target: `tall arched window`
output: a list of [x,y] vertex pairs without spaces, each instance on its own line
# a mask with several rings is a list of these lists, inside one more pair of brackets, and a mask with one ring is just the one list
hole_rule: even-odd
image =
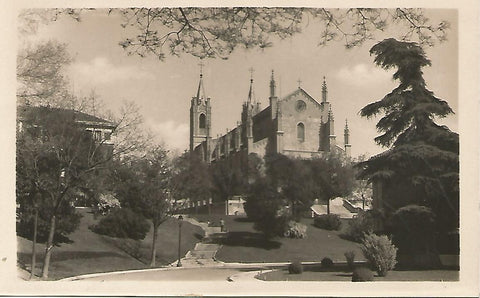
[[203,114],[200,114],[199,119],[199,128],[203,129],[206,128],[206,118],[205,114],[201,113]]
[[305,138],[305,128],[303,123],[298,123],[297,126],[297,137],[298,141],[303,142],[304,142]]

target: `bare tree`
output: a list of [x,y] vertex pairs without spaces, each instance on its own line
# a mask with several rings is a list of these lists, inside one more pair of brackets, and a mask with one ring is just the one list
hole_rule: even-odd
[[365,8],[339,9],[313,8],[267,8],[238,7],[234,8],[136,8],[119,10],[123,18],[123,27],[134,27],[135,37],[126,39],[119,44],[130,54],[137,54],[141,56],[152,54],[163,60],[166,52],[172,55],[178,55],[183,52],[202,58],[213,58],[217,57],[225,59],[238,47],[253,48],[264,48],[272,46],[275,38],[283,39],[301,32],[310,23],[319,26],[319,45],[326,45],[332,41],[343,41],[347,48],[355,47],[375,38],[376,33],[387,30],[391,26],[396,26],[400,34],[399,38],[406,40],[417,40],[423,45],[432,46],[437,42],[445,41],[449,24],[445,21],[433,25],[425,15],[425,10],[421,9],[399,8],[395,9]]
[[66,103],[65,99],[69,97],[67,90],[67,81],[62,69],[69,64],[72,60],[66,50],[66,44],[59,43],[54,41],[49,41],[41,43],[34,47],[30,47],[20,50],[17,56],[17,80],[18,84],[17,93],[18,102],[24,104],[59,106]]
[[[425,9],[413,8],[359,8],[343,9],[278,7],[274,8],[248,7],[218,7],[214,8],[184,7],[172,8],[164,7],[162,8],[143,8],[109,9],[108,15],[120,15],[122,19],[121,25],[130,36],[119,42],[128,54],[135,54],[140,56],[153,55],[162,60],[168,55],[176,56],[185,53],[202,58],[219,58],[226,59],[236,48],[243,47],[249,49],[257,48],[261,49],[272,46],[275,40],[287,38],[299,33],[308,26],[318,26],[318,39],[316,43],[323,46],[335,41],[343,42],[346,48],[358,46],[369,40],[375,39],[377,34],[393,28],[398,39],[418,42],[422,45],[431,46],[446,40],[449,23],[445,21],[434,23],[427,17],[428,13]],[[37,24],[56,20],[59,16],[66,15],[79,21],[82,11],[75,9],[52,9],[54,10],[28,11],[19,16],[24,19],[23,23],[30,24],[27,28],[36,28]],[[44,15],[44,18],[34,17],[35,13]]]

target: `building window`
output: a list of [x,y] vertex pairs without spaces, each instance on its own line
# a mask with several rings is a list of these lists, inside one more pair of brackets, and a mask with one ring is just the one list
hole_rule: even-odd
[[234,150],[236,147],[235,141],[236,137],[236,134],[232,132],[230,135],[230,150]]
[[296,110],[300,112],[305,110],[306,108],[306,103],[302,100],[298,100],[296,103]]
[[199,119],[199,128],[203,129],[206,128],[206,118],[205,114],[200,114]]
[[304,142],[305,138],[305,128],[303,123],[298,123],[297,126],[297,137],[298,141],[303,142]]

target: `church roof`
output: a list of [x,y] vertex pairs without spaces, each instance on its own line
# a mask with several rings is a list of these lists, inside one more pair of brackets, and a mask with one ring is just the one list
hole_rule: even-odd
[[270,114],[271,106],[269,105],[261,111],[253,116],[254,120],[266,118],[264,117],[270,117]]
[[296,95],[301,94],[303,95],[319,106],[321,106],[321,104],[306,92],[303,88],[299,87],[294,91],[286,96],[282,99],[280,100],[282,101],[286,101],[292,98],[293,97],[298,96]]

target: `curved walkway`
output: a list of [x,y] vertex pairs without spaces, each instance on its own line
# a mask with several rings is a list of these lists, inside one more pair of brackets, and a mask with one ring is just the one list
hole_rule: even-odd
[[[216,260],[215,255],[222,245],[199,242],[192,251],[190,251],[181,259],[182,267],[177,267],[177,260],[165,267],[146,269],[142,269],[89,274],[62,279],[58,281],[97,280],[105,281],[110,280],[163,280],[216,281],[222,280],[231,282],[252,281],[263,282],[254,278],[255,276],[263,272],[288,266],[288,262],[274,263],[227,263]],[[218,236],[222,234],[219,227],[210,227],[205,223],[200,222],[190,217],[184,216],[184,220],[201,227],[205,232],[205,236],[203,241],[208,241],[213,235]],[[314,264],[318,262],[305,262]]]

